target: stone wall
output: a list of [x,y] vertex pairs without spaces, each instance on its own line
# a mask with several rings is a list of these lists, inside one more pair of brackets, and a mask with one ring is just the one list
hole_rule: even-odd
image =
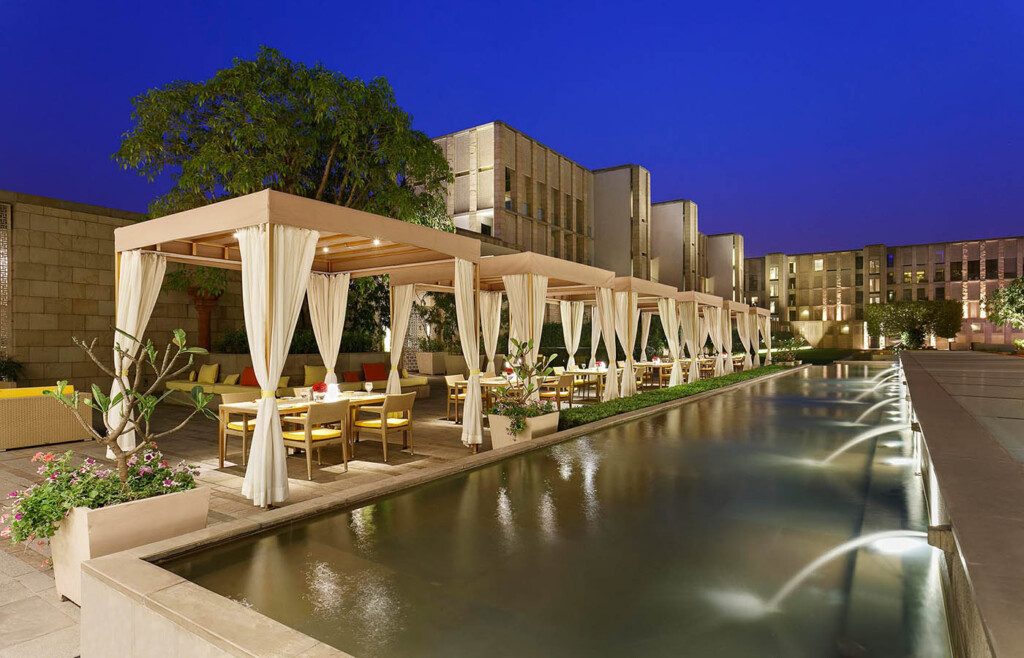
[[[0,203],[11,204],[9,271],[11,285],[10,306],[11,338],[8,355],[26,364],[19,386],[49,385],[65,377],[78,387],[87,387],[94,382],[108,386],[99,370],[72,342],[72,336],[85,339],[98,338],[97,344],[110,354],[114,316],[114,229],[144,219],[140,214],[10,192],[0,191]],[[194,337],[197,327],[197,315],[185,293],[165,291],[161,293],[146,334],[159,346],[168,342],[171,330],[180,327]],[[232,283],[218,304],[211,321],[214,339],[226,330],[243,327],[239,274],[231,271]],[[168,264],[169,271],[179,265]]]

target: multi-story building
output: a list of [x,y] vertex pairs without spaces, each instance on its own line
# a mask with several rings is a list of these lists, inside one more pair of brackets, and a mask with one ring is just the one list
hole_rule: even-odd
[[614,272],[618,275],[657,280],[658,276],[652,276],[651,265],[651,196],[650,172],[641,166],[629,164],[593,171],[594,191],[594,265]]
[[[1024,262],[1024,236],[992,239],[896,246],[875,244],[856,250],[795,254],[771,253],[761,257],[746,259],[746,294],[750,303],[769,309],[776,326],[803,335],[813,345],[860,348],[871,346],[864,321],[864,310],[867,304],[899,301],[955,299],[962,302],[964,309],[963,329],[949,347],[966,350],[972,343],[1005,344],[1024,336],[1024,332],[996,327],[985,319],[984,302],[990,293],[1021,275]],[[946,347],[948,342],[938,339],[937,347]]]
[[439,137],[434,140],[443,150],[456,178],[446,195],[447,209],[458,231],[483,238],[485,253],[505,253],[509,251],[532,251],[587,264],[594,263],[594,218],[591,200],[593,193],[593,175],[589,170],[502,122],[493,122]]
[[745,264],[743,235],[735,233],[721,233],[706,236],[707,271],[708,279],[706,286],[709,292],[724,299],[742,302],[746,296],[744,289],[744,274]]
[[651,270],[657,274],[657,280],[684,290],[707,291],[707,269],[706,252],[700,248],[702,241],[706,249],[706,238],[698,229],[698,206],[694,201],[679,199],[651,204]]

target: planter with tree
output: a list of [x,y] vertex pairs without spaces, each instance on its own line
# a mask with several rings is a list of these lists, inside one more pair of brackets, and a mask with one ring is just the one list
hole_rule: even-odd
[[543,378],[551,375],[554,371],[550,366],[554,356],[541,356],[536,363],[530,363],[529,355],[533,345],[532,340],[521,343],[513,339],[511,343],[513,347],[504,375],[507,385],[499,390],[496,400],[488,415],[492,448],[497,449],[523,441],[541,437],[557,431],[559,415],[550,401],[542,403],[536,401],[536,393]]
[[802,363],[798,356],[798,351],[807,346],[807,341],[801,336],[794,336],[775,341],[775,347],[772,360],[776,365],[793,366],[798,366]]
[[[992,323],[1000,327],[1007,325],[1015,329],[1024,330],[1024,277],[1015,280],[1005,287],[991,293],[986,300],[985,305],[986,314]],[[1018,352],[1024,353],[1024,340],[1017,338],[1014,342]]]
[[0,357],[0,388],[13,388],[17,386],[17,381],[24,371],[24,365],[19,361],[9,357]]
[[[118,375],[97,356],[96,341],[73,340],[105,375],[120,380],[123,392],[111,398],[94,384],[89,405],[101,413],[105,428],[98,432],[91,424],[91,418],[78,414],[79,393],[64,393],[66,381],[59,382],[54,390],[45,392],[70,408],[95,440],[111,452],[117,467],[107,470],[92,459],[77,460],[70,451],[61,456],[38,452],[32,461],[40,463],[41,482],[8,495],[7,509],[0,519],[4,526],[0,535],[16,542],[50,542],[57,589],[62,596],[80,604],[82,561],[202,529],[206,526],[211,489],[195,487],[196,468],[190,464],[169,465],[157,450],[156,441],[184,427],[197,413],[216,420],[216,415],[206,407],[214,397],[196,386],[188,394],[193,411],[173,428],[158,432],[151,427],[152,414],[170,391],[160,392],[164,381],[190,369],[194,355],[206,353],[202,348],[186,346],[184,331],[179,329],[161,354],[148,339],[133,356],[115,344],[115,352],[124,367]],[[123,447],[118,441],[134,434],[135,447]],[[155,377],[151,384],[143,385],[144,373]]]

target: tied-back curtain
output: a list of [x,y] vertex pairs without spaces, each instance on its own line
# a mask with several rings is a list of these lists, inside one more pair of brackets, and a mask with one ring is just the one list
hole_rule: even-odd
[[720,376],[724,374],[724,360],[721,322],[722,314],[725,312],[723,308],[712,307],[705,310],[707,317],[707,326],[710,338],[714,347],[715,357],[713,376]]
[[480,312],[481,330],[483,338],[484,346],[489,363],[488,370],[496,372],[497,368],[495,361],[498,337],[500,332],[502,295],[500,292],[480,292]]
[[562,323],[563,337],[568,356],[567,363],[567,369],[572,370],[576,369],[575,354],[578,349],[581,338],[584,315],[584,303],[579,301],[559,301],[560,318]]
[[743,368],[748,370],[751,366],[750,349],[751,345],[750,336],[750,317],[749,313],[744,313],[737,317],[737,329],[741,345],[744,352]]
[[698,332],[700,328],[696,302],[682,302],[679,307],[681,319],[683,343],[690,359],[686,382],[693,382],[699,380],[699,356],[696,346]]
[[[461,346],[469,371],[463,415],[462,442],[467,446],[482,443],[483,432],[482,423],[482,398],[480,386],[480,372],[479,337],[476,324],[475,281],[475,263],[457,258],[455,262],[455,278],[454,282],[457,320]],[[497,306],[500,312],[500,294]]]
[[311,273],[308,280],[307,295],[311,322],[318,348],[327,371],[324,380],[326,384],[338,383],[338,378],[335,369],[345,324],[350,277],[348,273],[329,274]]
[[637,313],[638,301],[637,292],[617,292],[615,296],[616,320],[616,333],[626,352],[625,369],[621,376],[620,387],[620,393],[622,397],[627,397],[637,394],[636,386],[635,363],[633,356],[636,343]]
[[658,300],[659,315],[666,338],[672,363],[669,385],[676,386],[683,383],[682,369],[679,360],[680,355],[679,332],[679,322],[677,310],[677,303],[672,299],[662,298]]
[[590,356],[589,367],[592,369],[596,367],[597,360],[596,357],[602,333],[601,328],[601,323],[598,311],[596,305],[591,308],[591,333]]
[[769,317],[765,316],[761,317],[762,327],[762,334],[766,349],[766,355],[764,361],[764,365],[770,365],[772,361],[771,340],[771,321]]
[[548,281],[548,277],[544,275],[531,274],[532,286],[532,303],[531,307],[532,313],[531,319],[532,323],[530,337],[534,342],[531,356],[533,363],[537,362],[540,352],[540,346],[546,310],[546,304]]
[[399,368],[401,362],[403,346],[407,332],[415,294],[415,286],[411,284],[393,286],[392,290],[390,368],[385,392],[389,395],[401,393],[400,375]]
[[607,354],[608,364],[604,388],[602,395],[602,401],[607,401],[619,397],[616,370],[617,351],[616,347],[615,312],[615,303],[614,290],[607,288],[596,288],[596,308],[601,326],[601,332]]
[[722,349],[724,357],[723,365],[726,375],[734,372],[732,356],[733,343],[732,336],[732,313],[730,309],[723,308],[721,321],[722,329]]
[[319,235],[316,231],[281,225],[258,225],[238,230],[242,269],[243,311],[252,364],[261,392],[255,424],[252,432],[250,454],[241,493],[260,507],[282,502],[288,498],[288,485],[285,450],[275,392],[287,355],[306,289]]
[[[160,291],[166,267],[166,258],[161,255],[132,250],[121,253],[119,267],[115,327],[121,331],[114,331],[114,344],[124,351],[126,357],[134,357],[142,344],[120,332],[124,332],[141,341]],[[125,374],[125,360],[115,348],[113,364],[116,376],[112,383],[111,398],[124,393],[121,379]],[[127,410],[126,401],[122,399],[121,404],[111,407],[107,414],[107,424],[116,429],[121,423]],[[118,439],[118,444],[123,451],[135,448],[135,431],[131,430],[122,434]],[[114,458],[113,451],[108,447],[108,458]],[[126,426],[132,426],[130,418]]]
[[509,356],[515,352],[512,340],[522,343],[529,338],[529,324],[528,320],[530,291],[529,282],[529,275],[523,274],[505,275],[502,278],[509,304],[509,341],[508,350]]
[[641,361],[648,361],[647,349],[651,323],[652,317],[652,313],[643,313],[641,316],[641,336],[640,340],[641,348]]

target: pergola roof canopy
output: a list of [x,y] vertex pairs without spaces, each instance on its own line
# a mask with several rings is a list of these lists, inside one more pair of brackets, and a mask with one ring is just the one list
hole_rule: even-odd
[[749,313],[766,317],[770,317],[770,313],[769,309],[764,308],[756,306],[749,306]]
[[694,291],[682,291],[675,294],[675,299],[680,302],[694,302],[701,306],[723,307],[723,299],[717,296],[711,294]]
[[723,308],[734,313],[748,313],[750,307],[744,303],[731,300],[723,300]]
[[390,273],[396,268],[448,261],[458,258],[476,262],[480,260],[480,242],[474,239],[349,208],[268,189],[258,192],[124,227],[115,230],[115,251],[139,249],[165,254],[167,260],[236,269],[241,268],[241,258],[235,234],[239,229],[259,224],[279,224],[315,230],[320,233],[313,270],[321,272],[350,272],[355,276],[367,276]]
[[638,303],[640,307],[656,308],[658,299],[662,298],[675,299],[679,291],[675,288],[669,285],[629,276],[625,277],[616,277],[612,283],[612,288],[617,292],[632,292],[638,294]]

